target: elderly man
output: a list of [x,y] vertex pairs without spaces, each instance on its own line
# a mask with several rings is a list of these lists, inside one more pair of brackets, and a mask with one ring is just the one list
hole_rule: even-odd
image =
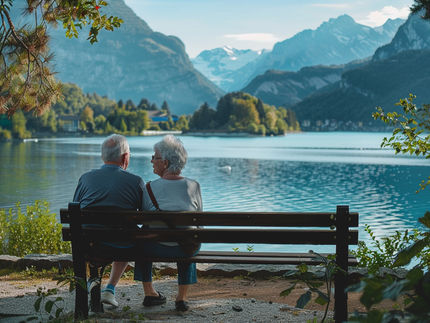
[[[89,171],[80,177],[74,196],[73,200],[80,203],[80,208],[99,207],[114,207],[122,209],[139,210],[142,206],[142,196],[144,184],[143,180],[138,176],[130,173],[126,171],[129,164],[130,154],[129,146],[125,137],[121,135],[113,134],[105,139],[101,148],[101,156],[104,164],[101,168]],[[112,269],[109,281],[106,287],[102,292],[101,302],[115,306],[119,306],[115,298],[115,287],[118,282],[128,263],[126,262],[113,262]],[[109,247],[120,248],[128,248],[133,245],[114,245],[110,244]],[[90,281],[89,291],[96,286],[100,281]],[[91,304],[92,309],[97,309],[97,305]]]

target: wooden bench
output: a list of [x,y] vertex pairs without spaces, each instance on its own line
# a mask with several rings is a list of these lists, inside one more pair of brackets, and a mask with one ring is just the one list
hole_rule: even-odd
[[[347,321],[347,296],[346,292],[348,266],[356,265],[358,260],[348,255],[348,246],[358,244],[358,230],[349,228],[358,227],[358,213],[349,213],[349,206],[337,206],[336,212],[318,213],[250,212],[162,212],[114,210],[81,210],[78,203],[70,203],[67,209],[60,209],[61,221],[63,225],[63,241],[72,241],[72,254],[75,277],[87,283],[86,262],[100,262],[101,258],[106,264],[115,261],[134,261],[143,255],[133,248],[106,253],[93,251],[99,241],[129,241],[140,243],[150,240],[155,241],[193,241],[203,243],[220,243],[322,245],[336,245],[336,263],[345,272],[335,274],[335,322]],[[304,263],[314,265],[321,263],[309,253],[265,252],[201,251],[197,256],[185,259],[167,258],[143,258],[155,262],[167,262],[186,261],[200,263],[262,264],[299,264]],[[84,318],[88,317],[88,292],[77,283],[75,303],[75,318]],[[146,226],[154,221],[168,223],[170,228],[150,228]],[[86,224],[97,224],[110,225],[105,227],[91,227]],[[189,227],[171,229],[172,225]]]

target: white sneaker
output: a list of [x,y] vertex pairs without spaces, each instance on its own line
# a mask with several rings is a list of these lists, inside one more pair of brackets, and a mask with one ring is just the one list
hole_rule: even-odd
[[101,302],[105,304],[108,304],[113,306],[118,307],[119,304],[118,303],[115,299],[115,295],[111,292],[107,290],[105,290],[101,292]]
[[96,278],[92,278],[88,280],[88,289],[87,289],[89,294],[91,294],[91,290],[95,287],[99,285],[100,285],[100,280]]

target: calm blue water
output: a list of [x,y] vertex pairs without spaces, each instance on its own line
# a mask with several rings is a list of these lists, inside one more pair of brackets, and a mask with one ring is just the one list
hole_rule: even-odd
[[[240,137],[234,138],[181,136],[190,157],[183,174],[201,182],[204,210],[281,211],[335,211],[336,205],[345,204],[350,205],[350,209],[360,213],[360,225],[369,224],[379,237],[398,230],[417,227],[417,219],[430,209],[430,188],[417,194],[418,183],[430,175],[430,161],[420,158],[405,156],[395,156],[391,150],[378,148],[385,134],[377,133],[312,133],[290,134],[284,137]],[[0,143],[0,208],[11,207],[17,200],[26,205],[37,199],[45,199],[50,202],[52,211],[56,213],[71,200],[79,177],[84,171],[101,166],[99,149],[103,138],[61,138],[22,143]],[[150,160],[153,145],[161,137],[130,137],[129,141],[131,148],[131,160],[129,171],[139,174],[145,181],[157,178],[152,172]],[[360,239],[367,241],[368,237],[361,228]],[[219,249],[220,246],[208,245],[204,249]],[[267,250],[265,246],[254,246],[254,250]],[[231,166],[231,173],[225,172],[224,166]],[[231,251],[232,245],[223,245],[224,249]],[[318,248],[309,247],[315,250],[324,251]],[[246,246],[241,246],[241,250],[246,250]]]

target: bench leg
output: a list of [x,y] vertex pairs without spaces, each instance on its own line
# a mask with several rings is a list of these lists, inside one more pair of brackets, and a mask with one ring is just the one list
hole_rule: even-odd
[[76,320],[83,319],[88,319],[88,294],[86,286],[87,286],[86,273],[86,265],[84,259],[81,259],[77,259],[74,263],[74,270],[76,281],[75,309],[74,316]]
[[101,302],[101,282],[103,274],[105,268],[104,266],[100,267],[96,266],[90,264],[90,277],[88,282],[90,298],[90,311],[97,313],[104,313],[103,305]]
[[348,317],[347,304],[347,295],[345,292],[347,285],[347,279],[346,275],[342,272],[338,272],[335,276],[335,299],[334,310],[335,308],[334,316],[335,322],[338,323],[346,322]]
[[349,229],[348,224],[349,206],[337,206],[336,219],[336,264],[340,270],[337,271],[335,275],[335,293],[334,318],[336,323],[346,322],[348,318],[347,299],[347,294],[345,291],[347,286],[348,268],[348,233]]

